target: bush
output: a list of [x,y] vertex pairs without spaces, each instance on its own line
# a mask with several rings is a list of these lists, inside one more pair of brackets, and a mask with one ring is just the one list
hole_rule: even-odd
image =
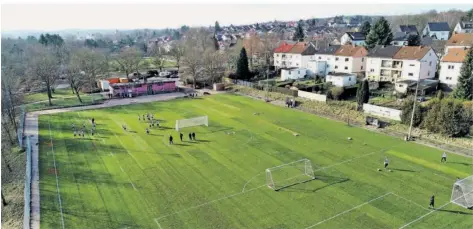
[[[402,106],[401,111],[402,109],[401,116],[401,122],[406,125],[410,125],[412,114],[412,110],[414,102],[413,98],[410,98],[405,100]],[[422,121],[422,113],[421,109],[420,104],[416,102],[416,108],[414,114],[413,126],[416,127],[420,125]]]
[[345,91],[343,87],[335,87],[330,90],[333,98],[333,100],[342,100],[344,97],[344,93]]

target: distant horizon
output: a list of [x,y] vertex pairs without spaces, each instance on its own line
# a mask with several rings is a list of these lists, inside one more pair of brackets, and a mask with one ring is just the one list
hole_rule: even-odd
[[[451,10],[460,10],[464,11],[473,8],[473,4],[454,4],[450,5],[444,4],[337,4],[329,5],[325,4],[261,5],[229,5],[207,4],[195,5],[190,4],[184,5],[172,5],[168,4],[158,5],[145,4],[127,5],[120,4],[116,5],[96,4],[63,5],[59,4],[49,5],[15,5],[2,5],[1,27],[1,33],[28,33],[74,31],[112,30],[172,29],[179,28],[183,25],[194,27],[204,27],[213,26],[216,20],[223,26],[236,25],[242,25],[273,21],[295,21],[300,19],[325,18],[341,15],[348,16],[360,15],[367,16],[393,16],[407,14],[418,14],[434,10],[441,12]],[[19,19],[17,15],[31,15],[23,20]],[[114,12],[109,14],[103,12]],[[54,15],[53,17],[43,15]],[[58,17],[63,19],[58,21]]]

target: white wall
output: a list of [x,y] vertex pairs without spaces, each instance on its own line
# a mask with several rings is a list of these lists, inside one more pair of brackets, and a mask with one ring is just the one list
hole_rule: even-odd
[[[438,58],[434,51],[432,49],[420,60],[403,60],[403,67],[401,77],[401,79],[418,80],[420,73],[420,79],[427,79],[434,78],[437,66]],[[409,73],[413,73],[410,76]]]
[[333,85],[339,87],[351,86],[356,84],[356,77],[353,73],[353,75],[345,76],[333,76],[329,74],[329,75],[326,76],[326,82],[332,82]]
[[[333,65],[334,63],[333,70],[335,72],[348,73],[352,73],[353,71],[353,58],[351,57],[339,56],[335,56],[334,58]],[[338,61],[337,59],[338,57]],[[347,60],[349,61],[346,61]]]
[[327,62],[325,61],[317,61],[313,60],[308,62],[308,68],[311,73],[321,76],[325,76],[326,74],[326,70]]
[[330,55],[322,54],[324,55],[319,54],[315,54],[315,60],[318,61],[324,61],[326,62],[326,66],[325,73],[323,74],[324,76],[329,72],[333,71],[334,66],[335,56],[334,55]]
[[341,38],[340,41],[342,45],[344,45],[352,42],[352,41],[350,37],[346,32]]
[[[455,87],[458,81],[458,78],[460,74],[460,69],[462,65],[462,63],[441,62],[440,65],[441,65],[439,77],[440,83],[446,84],[452,87]],[[451,66],[452,67],[454,68],[452,70]],[[450,65],[450,70],[449,68]]]
[[373,57],[368,57],[365,62],[366,62],[366,77],[370,80],[379,81],[380,79],[380,70],[381,64],[384,59]]
[[458,33],[473,33],[473,29],[468,29],[462,30],[459,21],[455,27],[454,31]]
[[326,99],[326,95],[318,94],[313,93],[300,90],[298,90],[298,96],[303,98],[307,98],[308,99],[317,101],[326,102],[327,98]]
[[431,35],[431,37],[435,35],[438,41],[439,40],[448,40],[449,36],[449,31],[430,31],[428,26],[426,26],[421,34],[426,35],[428,32],[430,37]]
[[409,85],[405,83],[395,83],[395,90],[398,92],[402,93],[406,93]]
[[366,64],[367,58],[365,57],[355,57],[353,58],[352,59],[352,72],[354,73],[365,72],[366,68]]
[[286,81],[284,80],[293,79],[297,79],[304,78],[305,74],[306,76],[307,70],[305,69],[285,69],[281,70],[281,80]]
[[390,108],[372,105],[370,104],[365,104],[367,103],[363,104],[363,109],[364,113],[387,118],[394,120],[401,121],[401,114],[402,112],[403,111]]

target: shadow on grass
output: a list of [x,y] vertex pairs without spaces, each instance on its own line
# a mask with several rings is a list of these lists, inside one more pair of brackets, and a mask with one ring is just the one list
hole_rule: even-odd
[[173,144],[175,145],[182,146],[191,146],[189,144],[177,143]]
[[467,166],[473,166],[473,164],[472,163],[458,162],[449,162],[447,163],[454,164],[459,164]]
[[473,215],[473,213],[469,212],[458,211],[450,210],[438,209],[437,211],[452,213],[456,214],[469,215]]
[[417,171],[405,169],[391,168],[390,167],[391,170],[405,172],[419,172]]
[[[280,188],[274,191],[293,192],[297,192],[312,193],[331,186],[334,185],[346,182],[351,180],[348,178],[337,177],[329,176],[317,176],[313,179],[311,179],[299,182],[286,186]],[[322,181],[326,183],[326,185],[317,188],[307,189],[300,188],[294,187],[300,184],[303,184],[308,183],[313,181],[316,180]]]

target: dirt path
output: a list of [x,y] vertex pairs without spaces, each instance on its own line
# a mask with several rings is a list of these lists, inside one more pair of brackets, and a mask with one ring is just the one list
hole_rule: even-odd
[[[25,135],[30,138],[32,149],[32,169],[31,202],[31,210],[30,227],[24,225],[25,229],[27,228],[40,229],[40,199],[39,176],[39,153],[38,130],[38,119],[39,115],[51,114],[64,112],[75,111],[104,108],[123,105],[135,104],[169,100],[184,97],[184,93],[175,93],[164,94],[145,96],[133,98],[116,99],[106,100],[103,104],[86,106],[38,111],[27,113],[25,120]],[[28,208],[27,204],[30,204],[25,202],[25,208]]]

